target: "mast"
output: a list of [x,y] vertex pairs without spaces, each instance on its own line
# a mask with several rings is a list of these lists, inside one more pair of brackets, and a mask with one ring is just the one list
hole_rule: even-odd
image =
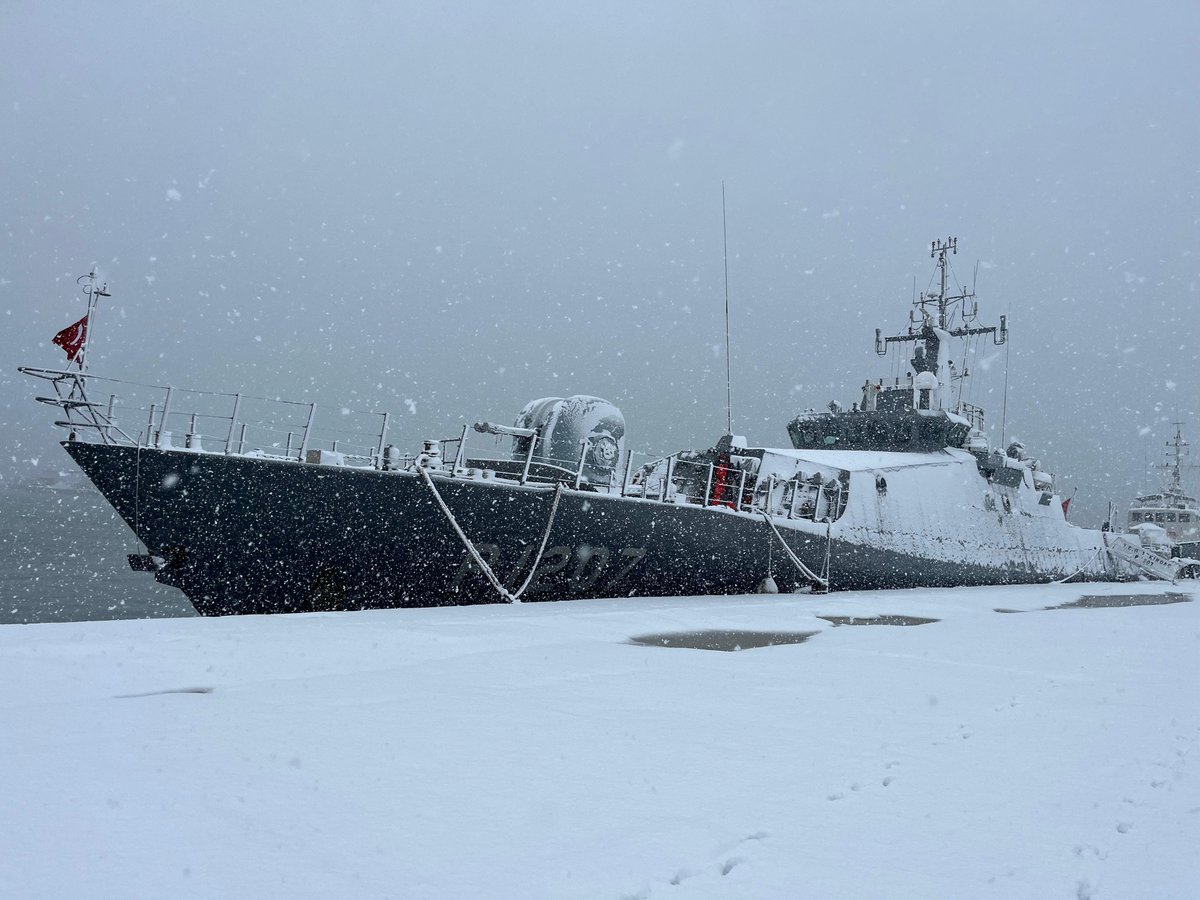
[[727,236],[725,192],[725,186],[722,180],[722,215],[725,295],[725,331],[727,382],[727,433],[733,435],[732,424],[731,377],[729,294]]
[[86,360],[87,352],[91,342],[92,319],[99,299],[112,296],[107,290],[106,281],[96,288],[97,274],[94,265],[92,269],[87,275],[79,276],[77,283],[83,285],[82,289],[88,299],[85,320],[84,340],[78,356],[78,361],[80,372],[86,372]]
[[1176,428],[1175,434],[1172,440],[1166,442],[1168,462],[1164,464],[1156,464],[1156,468],[1162,468],[1168,470],[1170,480],[1166,490],[1171,494],[1182,495],[1183,491],[1181,470],[1188,465],[1182,459],[1190,454],[1187,448],[1191,445],[1182,438],[1181,430],[1182,422],[1175,422]]
[[[968,418],[978,418],[977,427],[982,428],[982,411],[962,402],[962,381],[968,377],[966,348],[961,372],[955,370],[954,362],[950,357],[947,342],[951,337],[969,338],[974,335],[991,335],[992,341],[998,347],[1008,342],[1008,316],[1000,316],[1000,325],[973,325],[979,313],[979,304],[973,289],[959,288],[957,293],[949,292],[949,254],[959,253],[959,238],[931,241],[929,255],[937,262],[937,288],[913,297],[913,310],[908,311],[908,328],[905,334],[883,337],[883,329],[875,329],[875,352],[884,357],[888,352],[888,344],[916,343],[910,365],[919,383],[918,390],[941,395],[941,409],[975,410]],[[953,401],[953,382],[959,382],[959,400]],[[930,382],[928,373],[933,373],[937,382]]]
[[[948,253],[957,254],[957,237],[950,237],[946,241],[936,240],[931,243],[931,257],[935,258],[939,273],[939,287],[937,292],[924,292],[914,298],[911,305],[920,310],[921,320],[919,327],[914,317],[910,314],[907,333],[883,338],[881,329],[876,329],[876,351],[881,357],[887,354],[887,344],[925,340],[924,329],[935,327],[946,332],[952,337],[964,337],[980,334],[992,334],[995,346],[1005,345],[1008,337],[1007,316],[1001,314],[999,326],[971,326],[978,314],[978,305],[975,292],[962,289],[956,294],[949,294],[947,286]],[[963,324],[952,328],[956,303],[962,305],[958,312]]]
[[[946,241],[934,240],[931,244],[931,257],[936,259],[939,272],[939,290],[936,295],[924,294],[913,303],[920,308],[924,319],[929,319],[927,306],[935,304],[937,311],[937,327],[943,330],[949,330],[949,324],[953,314],[951,307],[956,303],[961,303],[961,316],[965,324],[974,319],[979,311],[974,292],[968,292],[964,289],[957,295],[947,295],[947,273],[948,267],[947,252],[957,255],[957,237],[949,237]],[[995,332],[995,328],[980,330],[985,331]],[[973,303],[968,306],[968,300]]]

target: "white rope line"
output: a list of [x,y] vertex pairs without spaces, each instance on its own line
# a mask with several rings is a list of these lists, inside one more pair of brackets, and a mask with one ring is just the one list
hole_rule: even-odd
[[1091,554],[1080,568],[1071,574],[1061,579],[1050,582],[1056,584],[1064,584],[1068,582],[1073,578],[1086,570],[1093,560],[1097,560],[1104,552],[1106,548],[1100,546],[1095,553]]
[[490,566],[483,558],[457,522],[452,512],[438,491],[426,467],[419,467],[419,471],[433,494],[436,501],[474,561],[494,588],[510,603],[520,603],[520,598],[532,581],[543,556],[557,511],[563,488],[561,483],[556,484],[554,496],[548,521],[539,549],[532,566],[523,584],[515,593],[508,591]]
[[786,543],[769,514],[764,511],[761,514],[793,563],[804,576],[812,582],[824,588],[828,588],[828,580],[816,574],[803,563]]

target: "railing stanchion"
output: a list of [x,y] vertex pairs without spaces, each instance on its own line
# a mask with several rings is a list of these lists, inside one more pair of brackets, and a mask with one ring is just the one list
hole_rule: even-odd
[[242,395],[238,392],[235,396],[233,410],[230,419],[230,424],[227,437],[225,451],[227,455],[231,452],[234,433],[241,404]]
[[376,468],[383,469],[383,462],[387,429],[388,427],[389,414],[385,411],[382,415],[383,421],[378,444]]
[[111,440],[111,429],[113,426],[113,420],[115,409],[116,394],[110,394],[107,408],[106,419],[106,425],[102,432],[105,438],[106,442]]
[[458,450],[456,454],[454,467],[456,469],[465,468],[466,455],[465,457],[465,444],[468,432],[469,426],[464,424],[459,442]]
[[520,482],[523,485],[527,483],[535,446],[538,440],[538,435],[534,434],[529,439],[530,443],[527,451]]
[[168,431],[168,416],[170,412],[170,408],[172,395],[172,389],[169,385],[166,389],[165,401],[160,416],[160,424],[155,442],[155,446],[161,448],[163,432]]
[[587,450],[587,439],[580,441],[580,450],[576,474],[574,481],[574,489],[579,491],[582,478],[583,471]]
[[316,404],[314,402],[309,405],[309,415],[303,432],[299,454],[300,461],[305,461],[312,426],[315,416],[315,410]]

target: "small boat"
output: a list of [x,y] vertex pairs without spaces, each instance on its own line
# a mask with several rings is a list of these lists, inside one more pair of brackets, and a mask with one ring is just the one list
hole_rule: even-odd
[[[87,324],[104,287],[84,275],[89,315],[55,337],[71,363],[66,369],[22,368],[54,389],[39,400],[60,410],[66,451],[133,530],[146,551],[130,556],[131,566],[183,591],[200,613],[214,615],[593,598],[1033,583],[1057,580],[1177,576],[1175,565],[1122,536],[1070,524],[1052,475],[1018,443],[994,451],[984,432],[984,410],[963,400],[968,366],[956,367],[950,350],[976,340],[1007,341],[1008,325],[978,326],[975,293],[948,288],[949,256],[958,251],[954,238],[931,244],[940,287],[913,300],[905,332],[875,339],[876,352],[907,351],[905,375],[867,381],[854,404],[796,414],[786,426],[791,447],[768,447],[728,432],[708,447],[645,460],[626,448],[625,417],[613,404],[593,396],[549,397],[526,404],[511,425],[483,421],[406,453],[389,440],[389,414],[364,412],[354,435],[328,431],[315,404],[111,381],[86,370]],[[510,445],[498,453],[479,444],[498,439]],[[345,423],[349,409],[327,417]]]

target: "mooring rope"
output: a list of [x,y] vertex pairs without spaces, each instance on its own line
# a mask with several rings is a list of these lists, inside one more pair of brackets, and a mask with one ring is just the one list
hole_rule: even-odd
[[1099,547],[1094,554],[1089,555],[1083,565],[1077,570],[1064,578],[1052,581],[1051,583],[1058,584],[1064,584],[1070,581],[1071,579],[1085,571],[1094,560],[1098,560],[1105,551],[1106,547]]
[[473,543],[467,536],[440,494],[426,468],[419,467],[419,471],[430,489],[436,501],[474,561],[497,592],[510,603],[520,603],[520,598],[532,581],[543,556],[558,508],[563,488],[561,483],[556,484],[550,515],[539,549],[532,566],[524,582],[515,593],[507,590],[492,568],[483,558]]
[[786,543],[769,514],[762,510],[761,515],[769,526],[791,560],[805,578],[824,589],[828,589],[828,579],[816,574],[804,564]]

